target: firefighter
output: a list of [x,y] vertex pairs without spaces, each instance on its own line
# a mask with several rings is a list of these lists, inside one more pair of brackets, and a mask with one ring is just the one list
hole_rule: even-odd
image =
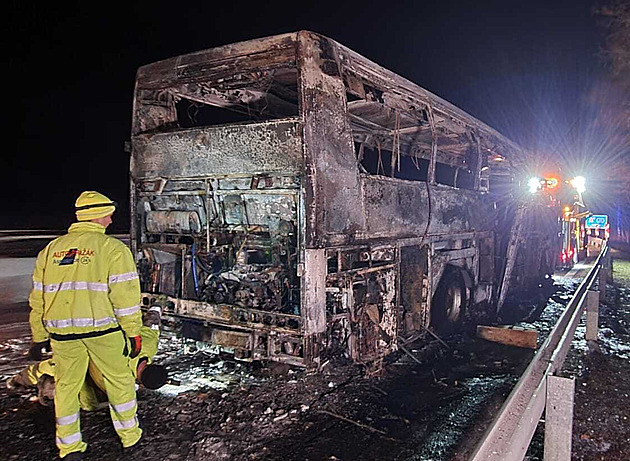
[[[134,374],[137,383],[149,389],[157,389],[165,384],[167,380],[167,372],[163,366],[152,364],[153,358],[157,352],[161,311],[161,306],[152,306],[144,317],[143,325],[141,329],[142,347],[140,354],[135,358],[128,358],[128,365]],[[53,359],[47,359],[29,366],[8,380],[7,385],[8,389],[29,388],[37,388],[39,400],[43,405],[48,405],[54,397],[55,388],[54,386],[55,366]],[[106,400],[106,386],[102,373],[90,362],[88,369],[88,374],[79,394],[80,408],[87,411],[93,411],[101,407]]]
[[117,204],[98,192],[87,191],[80,194],[75,203],[76,221],[70,226],[68,233],[50,242],[38,255],[33,275],[33,288],[29,296],[31,329],[33,342],[29,352],[33,359],[41,360],[43,350],[51,346],[55,368],[55,388],[56,443],[61,457],[70,460],[83,459],[81,454],[88,447],[81,437],[79,413],[79,392],[83,385],[90,361],[103,375],[112,421],[124,447],[131,447],[138,442],[142,434],[136,415],[137,407],[133,374],[127,364],[128,357],[137,357],[141,349],[141,335],[140,286],[136,267],[130,250],[118,239],[105,235],[106,228],[110,223]]

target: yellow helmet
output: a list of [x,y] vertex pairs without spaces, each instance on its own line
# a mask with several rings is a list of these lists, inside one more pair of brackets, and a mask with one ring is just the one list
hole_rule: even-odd
[[116,208],[117,204],[104,195],[94,191],[85,191],[80,194],[75,203],[75,212],[78,221],[88,221],[94,219],[102,218],[113,214]]

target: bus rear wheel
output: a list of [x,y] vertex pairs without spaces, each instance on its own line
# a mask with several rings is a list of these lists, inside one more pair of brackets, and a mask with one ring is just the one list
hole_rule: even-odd
[[460,270],[452,266],[448,266],[444,274],[441,279],[433,299],[431,311],[431,326],[438,334],[447,335],[455,332],[460,329],[464,315],[464,311],[468,301],[467,296],[467,290]]

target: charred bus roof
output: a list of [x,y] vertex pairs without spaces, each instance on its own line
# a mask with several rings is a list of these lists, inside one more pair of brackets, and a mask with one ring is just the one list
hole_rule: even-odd
[[[289,82],[298,78],[301,37],[307,36],[319,43],[323,60],[335,60],[341,70],[350,94],[358,101],[349,101],[349,112],[360,120],[361,113],[374,111],[358,99],[366,96],[366,91],[360,80],[367,81],[377,90],[367,96],[394,107],[418,109],[417,105],[424,105],[432,110],[442,131],[452,137],[474,130],[485,140],[483,147],[489,152],[499,154],[498,162],[507,152],[509,161],[519,163],[522,148],[489,126],[454,105],[416,84],[373,62],[337,42],[322,35],[307,31],[300,31],[292,33],[244,41],[174,57],[140,67],[137,73],[136,91],[172,91],[202,103],[224,106],[231,104],[230,98],[215,96],[199,87],[218,85],[236,90],[258,78],[261,86],[271,84],[261,76],[266,72],[274,71],[274,80]],[[407,134],[431,136],[424,127],[415,126],[411,119],[407,121],[403,118],[400,129]],[[393,126],[385,120],[382,128],[392,130]],[[338,72],[332,69],[327,70],[324,65],[323,72]],[[296,94],[286,99],[297,98]]]

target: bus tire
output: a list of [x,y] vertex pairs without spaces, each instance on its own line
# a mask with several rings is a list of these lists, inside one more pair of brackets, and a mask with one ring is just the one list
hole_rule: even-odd
[[464,311],[468,303],[466,286],[460,270],[453,266],[447,266],[441,279],[433,299],[431,311],[431,326],[438,334],[447,335],[458,331],[461,327],[464,316]]

